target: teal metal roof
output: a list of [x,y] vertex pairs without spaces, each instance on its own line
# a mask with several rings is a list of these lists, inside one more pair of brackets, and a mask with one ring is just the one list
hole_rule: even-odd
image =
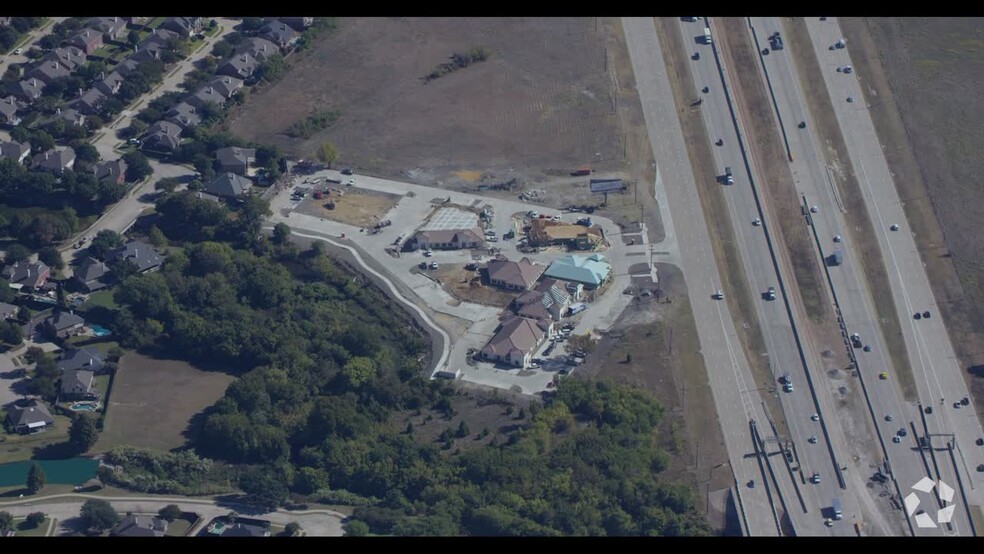
[[611,266],[603,261],[604,257],[600,254],[594,254],[588,257],[574,254],[570,254],[557,259],[549,267],[545,273],[546,276],[567,281],[571,281],[596,286],[600,285],[607,277],[611,270]]

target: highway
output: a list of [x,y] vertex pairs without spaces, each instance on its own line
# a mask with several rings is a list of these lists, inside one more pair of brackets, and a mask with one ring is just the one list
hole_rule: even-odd
[[[783,413],[772,416],[784,418],[795,446],[797,470],[790,486],[798,489],[804,504],[794,500],[799,496],[790,487],[786,503],[795,514],[797,535],[854,535],[854,530],[848,522],[856,511],[854,499],[842,494],[836,477],[836,467],[820,424],[811,420],[811,415],[831,413],[817,407],[807,383],[806,373],[795,338],[786,305],[788,299],[777,275],[767,239],[770,217],[759,209],[751,187],[728,99],[724,90],[718,64],[709,45],[695,45],[695,51],[702,54],[697,60],[688,54],[696,89],[708,88],[708,92],[700,94],[703,101],[699,108],[711,139],[724,141],[721,145],[712,147],[718,172],[723,175],[725,166],[733,169],[734,185],[722,184],[736,241],[755,306],[755,315],[762,330],[773,376],[772,387],[780,391],[779,378],[787,372],[794,386],[793,392],[779,392]],[[699,20],[695,22],[679,22],[686,45],[695,44],[694,37],[702,34],[705,23]],[[833,498],[841,498],[843,512],[849,516],[831,528],[824,525],[823,516],[830,517]],[[776,291],[775,301],[769,301],[762,296],[772,286]],[[730,90],[734,90],[729,74],[734,68],[725,68]],[[809,480],[814,473],[820,474],[820,483],[814,484]],[[719,36],[711,20],[712,36]],[[755,178],[755,160],[749,160]],[[763,224],[755,226],[752,219],[759,219]]]
[[[842,37],[837,19],[831,18],[824,22],[807,17],[807,24],[828,92],[831,97],[865,201],[865,206],[874,225],[876,238],[884,256],[895,305],[900,317],[903,335],[913,370],[920,401],[925,406],[933,406],[933,413],[924,415],[930,433],[955,434],[955,473],[944,452],[940,462],[941,478],[956,489],[961,481],[969,504],[981,507],[984,481],[975,467],[984,462],[984,449],[975,444],[984,434],[972,406],[956,408],[952,404],[970,396],[934,297],[866,105],[856,74],[844,74],[836,71],[837,67],[850,64],[849,48],[831,50],[830,46]],[[965,510],[958,509],[954,518],[958,534],[969,535],[971,531]],[[916,321],[912,316],[917,311],[928,311],[936,316]],[[940,449],[946,441],[937,436],[932,446]],[[898,232],[888,229],[893,224],[900,226]],[[847,97],[852,97],[855,102],[847,103]]]
[[[687,282],[704,361],[735,478],[739,509],[743,514],[743,532],[747,535],[778,535],[779,531],[770,499],[776,494],[774,488],[766,490],[764,477],[750,433],[750,420],[755,419],[760,429],[768,426],[757,391],[748,388],[754,382],[738,340],[726,301],[714,301],[711,296],[719,288],[721,281],[710,246],[707,227],[701,210],[687,151],[653,21],[649,18],[625,17],[622,21],[654,157],[657,164],[656,195],[667,200],[673,220],[663,222],[666,227],[673,227],[681,252],[687,252],[680,263]],[[754,480],[755,487],[747,486]]]

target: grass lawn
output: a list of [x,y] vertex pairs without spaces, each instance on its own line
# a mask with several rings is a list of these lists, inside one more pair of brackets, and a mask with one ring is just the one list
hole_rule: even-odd
[[197,522],[198,518],[197,514],[189,513],[185,513],[179,518],[169,524],[165,536],[186,536],[191,527]]
[[70,418],[60,415],[54,415],[54,426],[41,433],[29,435],[7,434],[0,435],[0,464],[31,459],[34,453],[34,449],[67,441]]
[[203,32],[203,34],[209,37],[213,36],[220,32],[221,28],[221,25],[217,25],[213,28],[206,28]]
[[14,518],[15,536],[46,536],[49,528],[53,522],[52,518],[46,517],[42,523],[36,527],[32,528],[26,528],[26,518]]
[[106,394],[110,376],[105,374],[103,375],[96,375],[93,380],[93,389],[100,394],[103,401],[106,402]]
[[118,306],[113,299],[113,290],[101,290],[90,294],[89,299],[83,307],[86,308],[90,308],[94,306],[100,306],[112,310],[118,309]]

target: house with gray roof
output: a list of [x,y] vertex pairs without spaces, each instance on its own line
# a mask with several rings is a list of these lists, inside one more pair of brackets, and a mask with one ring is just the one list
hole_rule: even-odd
[[249,37],[241,42],[235,51],[237,55],[247,54],[252,57],[257,59],[262,62],[272,55],[281,53],[279,47],[273,42],[261,37]]
[[94,83],[94,87],[107,95],[114,95],[119,91],[124,79],[121,73],[117,71],[114,71],[102,77]]
[[198,126],[201,122],[201,117],[197,112],[195,107],[185,102],[181,102],[169,110],[165,115],[165,121],[171,122],[185,130],[190,130]]
[[127,22],[125,18],[117,17],[93,17],[88,24],[89,28],[95,29],[103,33],[104,40],[116,40],[126,35],[126,30]]
[[144,537],[161,537],[165,535],[168,527],[167,521],[155,516],[141,515],[132,514],[123,518],[120,523],[111,529],[110,536]]
[[205,191],[211,194],[224,198],[237,198],[247,193],[253,185],[252,181],[245,177],[229,172],[221,174],[212,181],[206,186]]
[[180,143],[182,130],[180,127],[173,123],[161,120],[150,126],[144,136],[142,143],[141,148],[149,150],[164,152],[173,152]]
[[543,280],[532,290],[525,292],[514,300],[513,304],[517,315],[531,319],[550,319],[554,321],[560,321],[567,312],[571,303],[571,297],[562,284],[557,280],[548,278]]
[[54,313],[43,320],[41,324],[42,330],[47,336],[62,339],[81,334],[85,324],[85,320],[82,317],[75,315],[73,311],[55,311]]
[[313,25],[314,21],[314,17],[281,17],[280,21],[289,25],[297,32],[302,32],[309,27]]
[[72,279],[78,287],[88,292],[92,292],[103,289],[108,285],[104,280],[109,272],[108,266],[103,262],[89,256],[83,259],[76,268],[73,273]]
[[101,373],[105,368],[105,363],[99,351],[83,348],[63,352],[57,363],[57,367],[59,371],[80,370],[90,371],[96,374]]
[[70,104],[74,109],[85,115],[95,115],[99,113],[101,108],[102,103],[106,100],[106,96],[102,91],[95,87],[86,91],[77,99]]
[[202,18],[198,17],[170,17],[161,24],[160,28],[166,29],[174,32],[186,38],[190,38],[194,34],[199,32],[202,27]]
[[30,289],[37,290],[42,288],[50,275],[50,268],[44,263],[39,261],[35,262],[19,261],[5,267],[2,272],[3,277],[13,286],[17,288],[25,287]]
[[517,367],[524,368],[529,364],[533,354],[542,343],[545,338],[550,335],[553,329],[553,322],[548,320],[534,320],[521,317],[510,317],[504,321],[495,334],[480,352],[481,357],[487,360],[503,363]]
[[46,85],[57,78],[70,76],[71,72],[66,67],[57,61],[51,60],[44,60],[25,74],[25,78],[34,79]]
[[86,63],[86,53],[77,47],[69,46],[71,47],[63,47],[54,49],[45,56],[44,59],[57,62],[64,66],[70,72],[75,70]]
[[511,291],[524,291],[529,290],[545,270],[546,266],[535,264],[528,258],[524,257],[519,262],[502,259],[491,260],[487,264],[488,279],[491,285]]
[[31,151],[30,143],[21,143],[14,141],[0,143],[0,159],[11,159],[15,160],[19,163],[23,163],[28,157]]
[[50,412],[45,404],[39,400],[34,399],[32,400],[15,402],[7,407],[7,417],[17,433],[25,434],[32,433],[41,432],[54,425],[54,420]]
[[100,395],[93,390],[94,372],[87,370],[67,370],[62,373],[59,398],[61,400],[90,400],[98,398]]
[[161,257],[152,246],[138,239],[130,239],[127,243],[111,252],[109,256],[109,262],[114,264],[122,262],[128,259],[134,262],[139,272],[143,273],[159,269],[163,261]]
[[11,95],[4,98],[0,98],[0,124],[4,124],[14,126],[20,124],[22,120],[18,112],[26,109],[26,105]]
[[78,48],[85,52],[87,56],[90,55],[100,48],[103,44],[103,33],[98,30],[90,28],[84,28],[79,31],[69,39],[69,44]]
[[215,154],[217,162],[220,171],[235,173],[241,175],[246,175],[251,164],[255,163],[256,150],[252,148],[244,148],[232,146],[216,150]]
[[139,66],[139,61],[135,60],[131,58],[127,58],[120,62],[113,68],[115,72],[117,72],[122,75],[125,76],[129,75],[136,71]]
[[285,51],[292,49],[300,39],[300,34],[287,24],[275,19],[266,22],[259,30],[259,36],[272,42]]
[[227,75],[239,79],[245,80],[252,76],[258,68],[261,63],[253,56],[245,52],[240,54],[236,54],[223,63],[218,66],[216,73],[222,75]]
[[85,115],[74,108],[57,108],[55,113],[44,125],[50,125],[56,121],[60,120],[67,126],[80,126],[84,125]]
[[128,166],[122,157],[116,160],[103,162],[91,166],[91,170],[100,182],[109,182],[122,185],[125,181],[125,174]]
[[203,109],[206,104],[213,104],[216,108],[221,107],[227,99],[213,88],[209,86],[205,86],[194,93],[185,97],[183,103],[190,105],[199,110]]
[[60,173],[66,169],[71,169],[74,165],[76,157],[74,150],[70,147],[66,147],[39,153],[33,157],[31,167],[38,170]]
[[6,90],[11,95],[29,104],[40,97],[44,83],[35,78],[26,78],[19,81],[8,83]]
[[18,306],[11,304],[0,302],[0,320],[6,320],[16,318],[19,308]]
[[212,79],[207,86],[227,99],[231,98],[233,94],[244,86],[244,81],[238,78],[226,75],[219,75]]

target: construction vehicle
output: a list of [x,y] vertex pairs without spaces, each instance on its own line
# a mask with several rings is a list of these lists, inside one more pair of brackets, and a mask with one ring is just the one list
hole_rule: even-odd
[[586,176],[591,174],[592,170],[589,168],[580,168],[572,172],[571,171],[571,176]]

